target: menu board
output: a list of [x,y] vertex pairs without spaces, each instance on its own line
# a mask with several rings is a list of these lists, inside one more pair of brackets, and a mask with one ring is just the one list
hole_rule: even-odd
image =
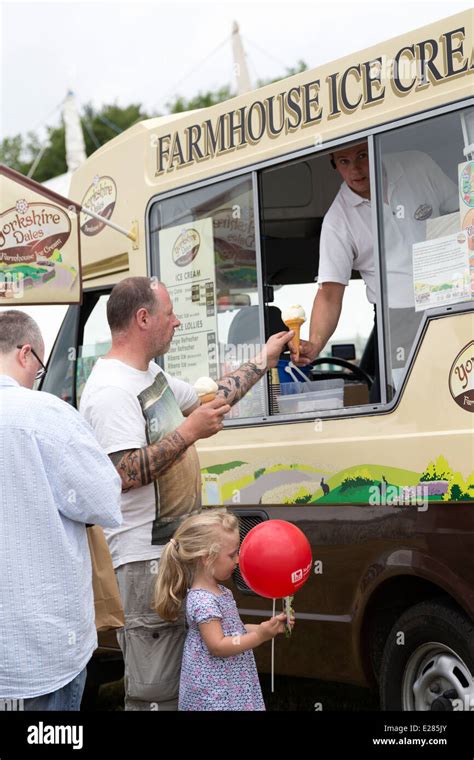
[[415,309],[418,311],[468,300],[471,298],[471,285],[469,256],[467,236],[466,231],[458,233],[413,245],[413,268]]
[[192,383],[202,376],[207,376],[216,379],[218,372],[216,287],[215,260],[212,217],[159,231],[160,279],[166,286],[169,292],[177,318],[181,321],[181,325],[176,331],[169,352],[164,356],[165,370],[169,373]]

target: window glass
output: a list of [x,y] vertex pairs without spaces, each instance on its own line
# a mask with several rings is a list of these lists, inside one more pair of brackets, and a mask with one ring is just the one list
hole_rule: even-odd
[[78,348],[78,355],[76,371],[76,380],[77,406],[79,406],[82,393],[86,382],[92,370],[95,363],[99,357],[104,355],[111,349],[111,336],[107,321],[106,312],[106,307],[109,296],[108,292],[99,296],[86,321],[84,327],[82,344]]
[[[471,280],[470,265],[474,251],[474,237],[467,234],[474,226],[474,163],[467,161],[464,151],[467,134],[463,129],[463,112],[457,111],[382,134],[378,139],[380,162],[379,170],[380,186],[378,201],[382,261],[388,309],[388,331],[387,362],[389,369],[388,384],[396,389],[399,385],[422,318],[428,309],[465,302],[471,298]],[[465,188],[460,210],[459,193],[460,184]]]
[[48,371],[41,382],[41,390],[51,393],[70,404],[75,405],[74,373],[76,364],[76,345],[81,306],[73,305],[68,308],[52,351],[48,361]]
[[[355,352],[355,361],[359,363],[367,344],[374,322],[373,308],[366,298],[366,289],[364,283],[361,279],[353,279],[349,283],[345,291],[341,314],[336,328],[321,354],[322,358],[336,355],[339,344],[353,344]],[[300,304],[305,311],[307,320],[301,327],[301,339],[309,340],[309,329],[311,312],[315,296],[318,288],[317,283],[302,283],[298,285],[287,285],[275,290],[273,303],[282,311],[293,304]]]
[[[268,325],[275,325],[289,307],[299,304],[304,310],[307,319],[301,327],[301,339],[309,340],[313,306],[318,289],[317,279],[321,273],[333,272],[327,261],[337,267],[335,281],[344,284],[341,308],[326,342],[319,351],[316,364],[302,375],[288,366],[289,355],[283,355],[278,370],[271,372],[270,407],[273,414],[310,412],[319,413],[368,403],[375,369],[373,353],[370,361],[368,348],[373,345],[371,338],[374,327],[374,309],[367,297],[366,286],[356,266],[354,246],[349,234],[342,241],[338,231],[340,226],[330,223],[323,252],[322,238],[328,212],[330,217],[338,203],[343,177],[331,162],[332,154],[320,153],[282,165],[266,169],[261,173],[260,201],[264,287],[269,313]],[[365,246],[372,246],[370,202]],[[338,264],[341,258],[347,265],[343,273]],[[317,310],[315,323],[320,324]],[[324,361],[336,358],[338,363]],[[337,231],[332,235],[334,225]],[[334,279],[330,276],[323,281]]]
[[[208,376],[216,380],[252,358],[261,347],[262,327],[259,312],[252,180],[248,177],[238,177],[195,190],[155,203],[151,210],[150,223],[153,271],[167,287],[181,326],[177,329],[169,351],[163,358],[164,370],[193,384],[201,376]],[[260,416],[265,413],[265,382],[259,382],[230,412],[229,417],[247,417]]]

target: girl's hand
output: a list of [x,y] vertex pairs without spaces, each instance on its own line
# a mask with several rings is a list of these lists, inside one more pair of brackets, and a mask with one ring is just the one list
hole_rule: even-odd
[[264,622],[259,625],[259,631],[262,641],[272,640],[277,634],[285,632],[286,614],[281,612],[280,614]]

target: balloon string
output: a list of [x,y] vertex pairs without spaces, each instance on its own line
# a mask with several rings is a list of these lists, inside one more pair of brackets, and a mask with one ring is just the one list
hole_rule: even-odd
[[[273,638],[272,641],[271,665],[271,689],[272,695],[274,692],[274,662],[275,642],[275,638]],[[273,599],[273,617],[275,617],[276,611],[276,601],[277,600]]]

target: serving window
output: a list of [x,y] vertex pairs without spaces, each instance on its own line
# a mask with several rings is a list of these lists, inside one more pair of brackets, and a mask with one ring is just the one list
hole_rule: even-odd
[[[433,307],[470,300],[474,222],[474,169],[464,150],[473,121],[471,108],[438,116],[381,133],[374,138],[375,166],[367,164],[368,194],[359,193],[355,182],[349,202],[363,207],[365,238],[353,234],[350,218],[345,227],[350,239],[349,270],[343,283],[342,308],[334,331],[313,364],[299,371],[289,364],[289,352],[283,353],[278,366],[230,411],[233,421],[267,418],[292,419],[339,415],[346,409],[359,413],[372,410],[382,400],[391,400],[400,386],[424,314]],[[272,333],[285,329],[282,317],[290,305],[301,305],[307,315],[300,336],[308,340],[312,308],[321,277],[321,237],[330,211],[343,190],[343,175],[336,163],[341,149],[367,147],[367,140],[361,139],[256,171],[156,200],[150,210],[152,271],[168,287],[181,327],[177,330],[169,353],[163,359],[164,369],[192,383],[200,376],[221,377],[252,358]],[[373,200],[376,186],[380,258],[376,260]],[[460,216],[459,186],[466,184],[463,220]],[[338,246],[326,235],[326,256],[331,256]],[[366,247],[365,269],[361,266],[357,242]],[[385,388],[381,388],[381,362],[385,362]]]
[[[265,304],[281,316],[291,305],[298,304],[305,310],[306,320],[301,329],[301,337],[308,341],[312,308],[318,288],[318,276],[320,261],[320,240],[325,216],[338,193],[343,180],[331,164],[331,155],[327,152],[320,153],[266,169],[260,174],[260,223],[262,242],[262,262]],[[331,414],[334,410],[368,404],[375,371],[374,356],[370,351],[374,322],[374,309],[365,296],[366,287],[359,273],[349,267],[341,313],[335,330],[314,364],[302,370],[296,370],[288,364],[289,356],[283,356],[279,369],[271,373],[270,396],[270,409],[273,414],[292,413]]]
[[400,385],[423,317],[434,308],[455,306],[472,300],[474,268],[474,162],[469,160],[465,145],[474,141],[473,117],[474,108],[452,112],[386,132],[377,137],[378,207],[381,259],[386,309],[387,381],[395,391]]

